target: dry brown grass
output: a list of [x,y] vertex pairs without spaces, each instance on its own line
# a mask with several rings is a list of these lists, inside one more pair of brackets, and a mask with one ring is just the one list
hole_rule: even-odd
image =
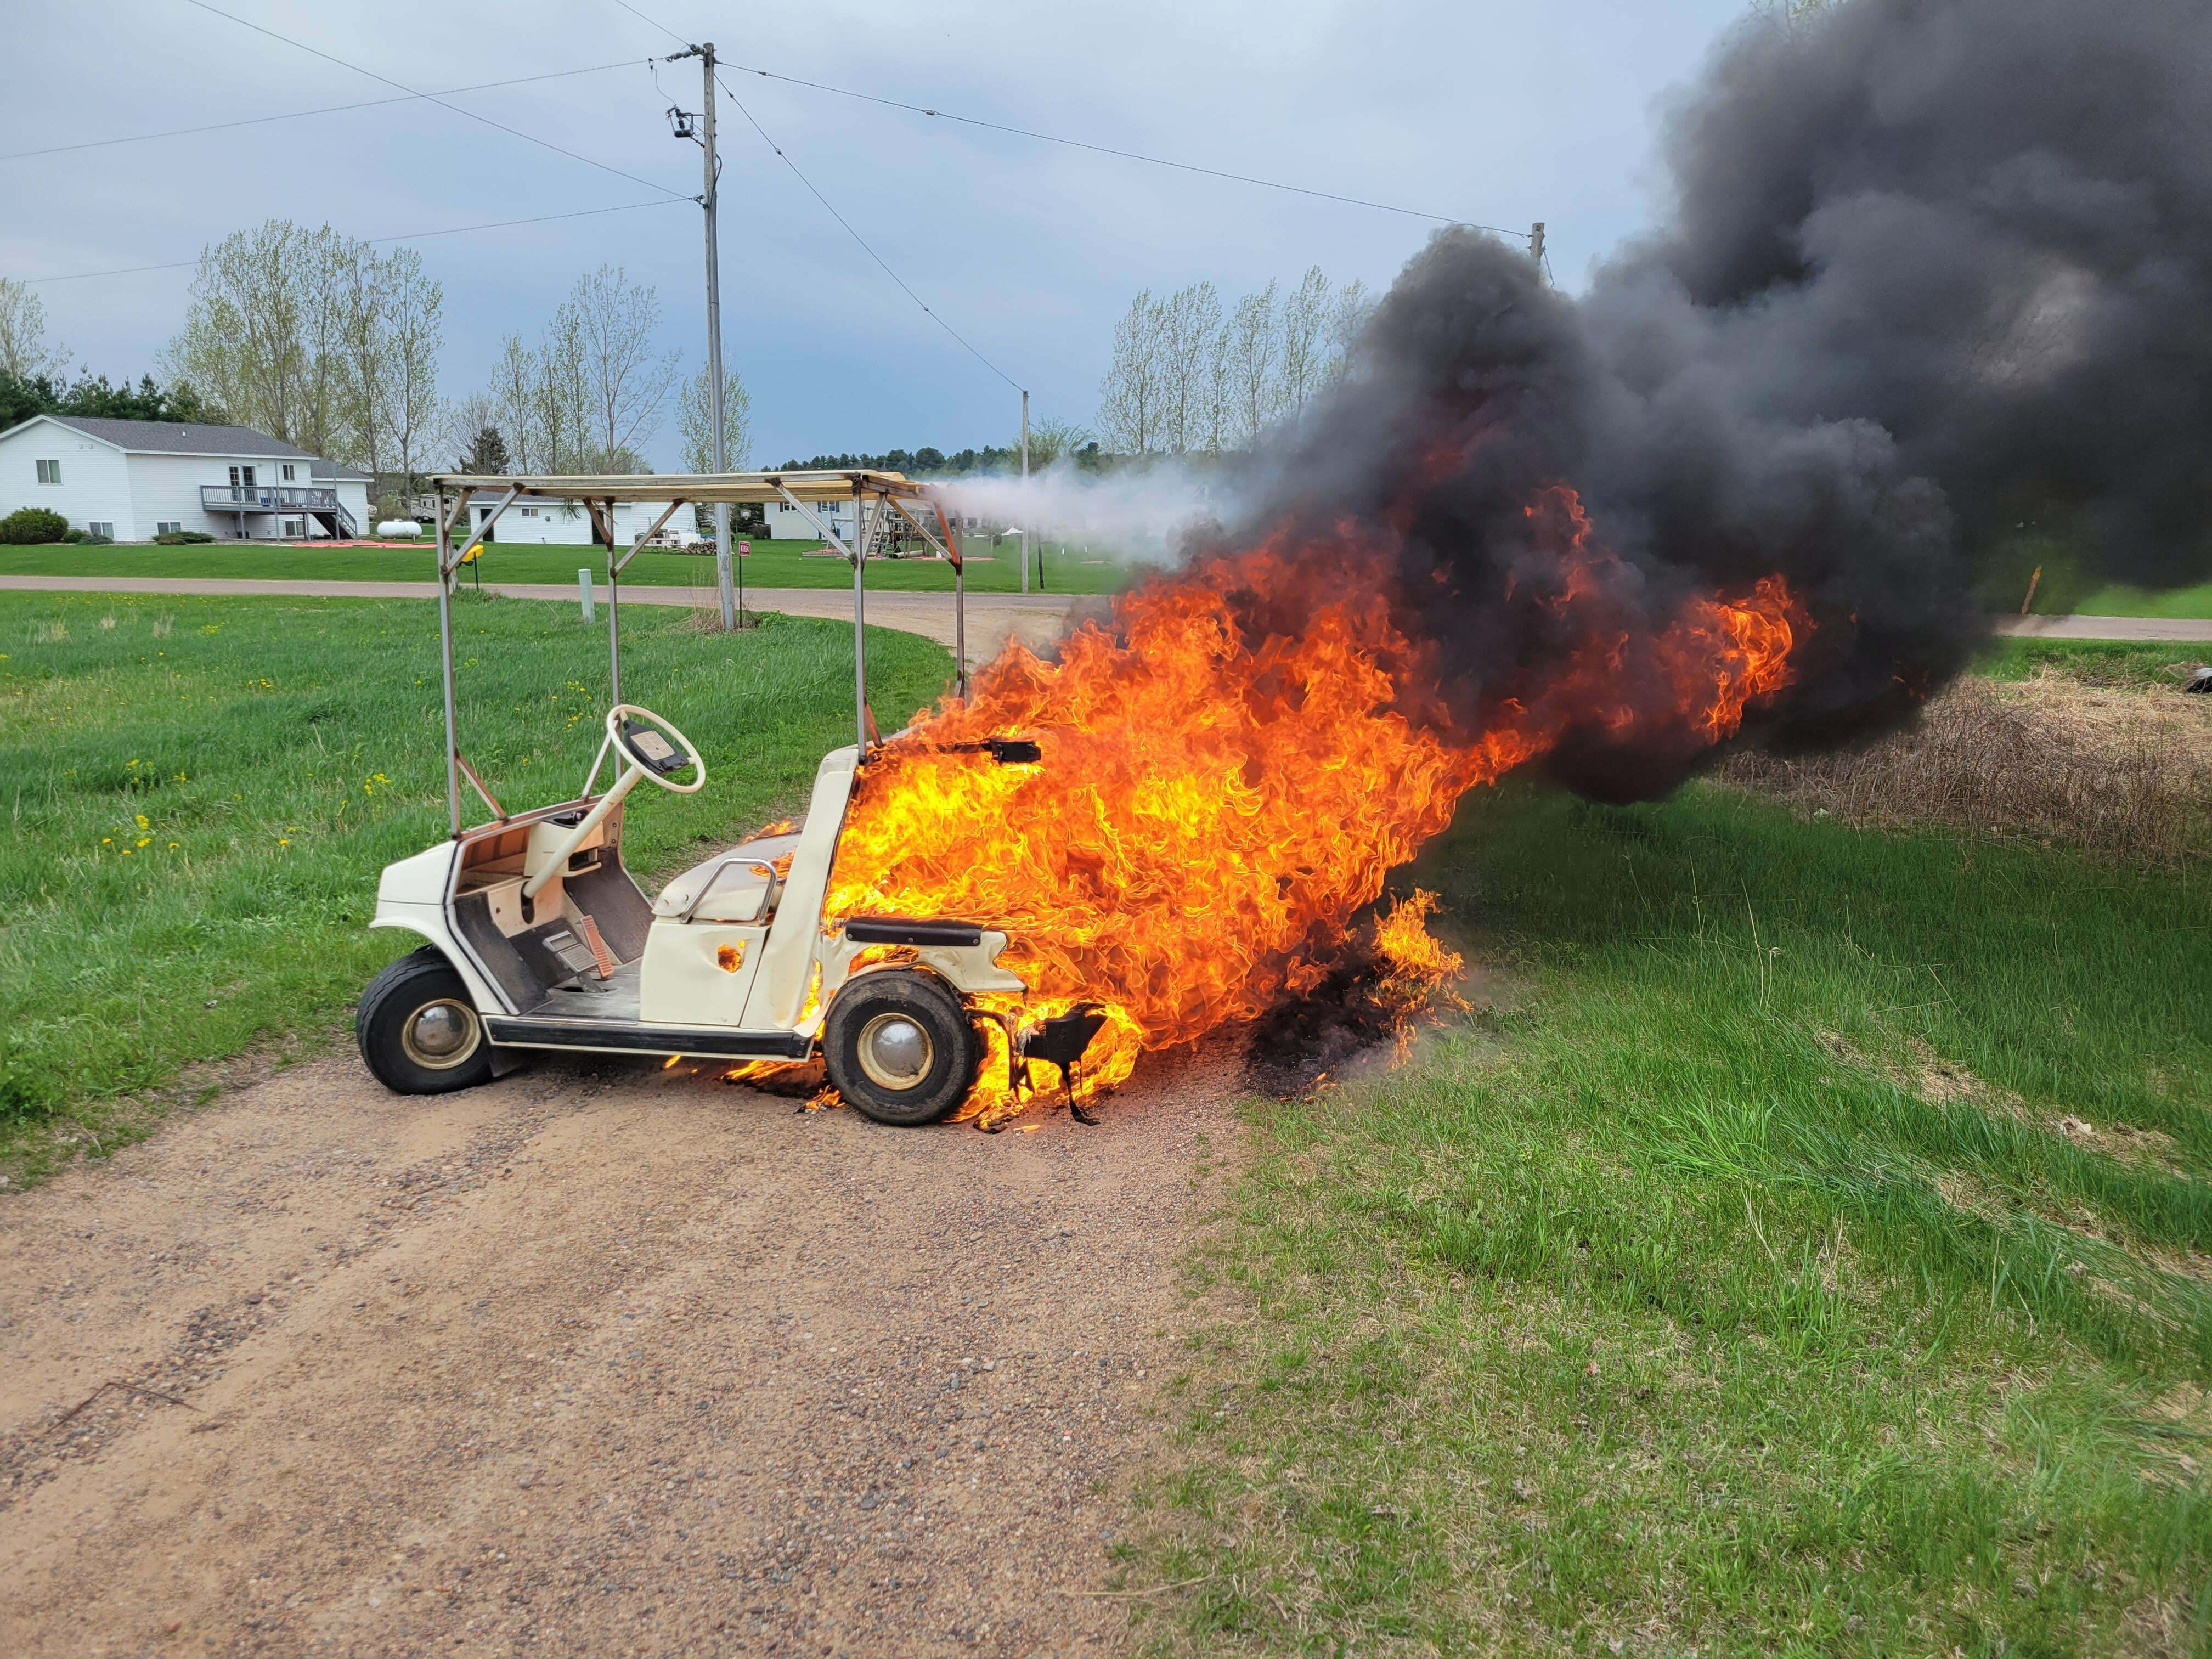
[[2171,690],[2100,687],[2047,671],[2015,684],[1965,678],[1931,699],[1918,726],[1854,750],[1805,757],[1781,757],[1747,750],[1723,763],[1719,778],[1784,802],[1804,815],[1833,815],[1853,823],[1897,828],[1941,823],[1990,836],[2021,836],[2159,861],[2212,856],[2212,700]]

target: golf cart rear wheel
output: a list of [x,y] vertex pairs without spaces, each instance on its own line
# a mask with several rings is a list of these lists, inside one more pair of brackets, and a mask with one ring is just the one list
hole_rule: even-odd
[[365,1065],[386,1087],[403,1094],[431,1094],[466,1088],[489,1081],[493,1074],[492,1056],[483,1024],[465,982],[437,948],[427,945],[392,964],[369,983],[356,1008],[356,1038]]
[[842,1098],[865,1115],[885,1124],[908,1127],[936,1121],[963,1102],[972,1086],[982,1054],[982,1042],[955,993],[931,975],[903,969],[887,969],[864,975],[846,985],[832,1003],[823,1025],[822,1045],[830,1078]]

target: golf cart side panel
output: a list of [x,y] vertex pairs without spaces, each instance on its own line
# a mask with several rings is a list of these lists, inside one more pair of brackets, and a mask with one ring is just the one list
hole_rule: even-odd
[[744,1024],[751,1029],[798,1029],[823,945],[823,908],[858,763],[859,748],[848,745],[829,752],[820,764],[809,807],[746,1006]]
[[480,1008],[497,1011],[507,1006],[496,983],[455,933],[447,902],[459,849],[459,843],[448,841],[386,867],[381,877],[372,929],[399,929],[414,933],[440,951],[462,978]]
[[[913,946],[912,965],[932,971],[963,995],[987,993],[1024,994],[1028,989],[1025,981],[996,964],[995,958],[1008,945],[1008,935],[1000,931],[978,929],[973,944],[925,943]],[[824,1006],[854,974],[854,962],[873,941],[852,938],[843,930],[824,942],[822,955],[822,997]]]

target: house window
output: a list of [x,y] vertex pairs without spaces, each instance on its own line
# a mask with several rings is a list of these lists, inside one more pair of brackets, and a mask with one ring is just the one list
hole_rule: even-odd
[[40,459],[36,461],[37,480],[40,484],[58,484],[62,483],[61,463],[58,459]]
[[287,483],[294,482],[295,477],[295,466],[291,464],[283,464],[281,467],[281,480]]
[[522,517],[538,517],[538,509],[534,507],[525,507],[519,509]]
[[88,521],[87,530],[90,535],[113,538],[114,528],[112,521]]
[[181,532],[183,528],[181,521],[157,521],[156,531],[157,535],[177,534]]
[[305,520],[298,519],[288,519],[283,521],[283,534],[289,537],[303,537],[305,533]]
[[234,487],[252,487],[255,483],[255,469],[252,466],[232,465],[228,469],[230,484]]

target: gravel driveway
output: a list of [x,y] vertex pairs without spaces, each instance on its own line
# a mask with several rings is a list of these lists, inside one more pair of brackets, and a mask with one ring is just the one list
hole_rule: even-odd
[[386,1095],[347,1055],[279,1075],[0,1207],[0,1651],[12,1655],[439,1654],[1055,1655],[1119,1650],[1126,1603],[1103,1594],[1128,1480],[1150,1452],[1188,1310],[1176,1272],[1235,1137],[1225,1068],[1160,1067],[1085,1129],[1057,1113],[1029,1132],[898,1131],[721,1084],[709,1068],[541,1064],[483,1090],[424,1101]]

